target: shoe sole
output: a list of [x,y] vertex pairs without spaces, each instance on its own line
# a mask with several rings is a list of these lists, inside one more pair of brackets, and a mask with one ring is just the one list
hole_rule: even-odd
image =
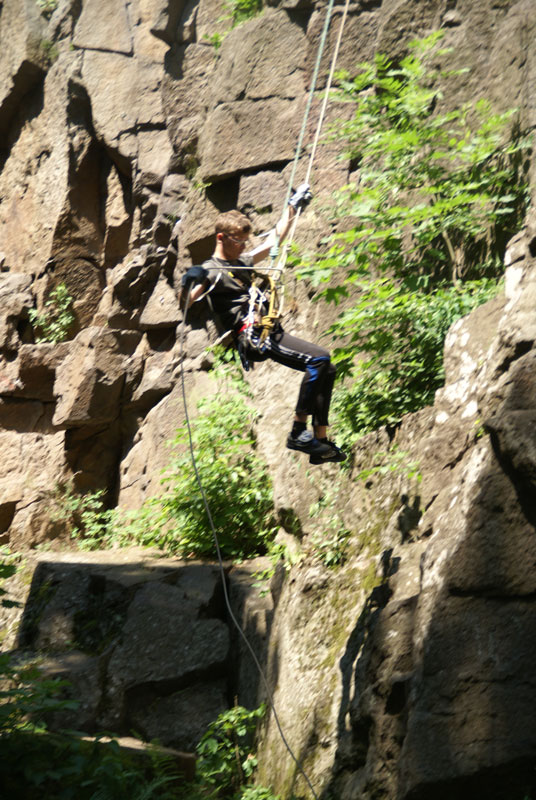
[[347,457],[343,453],[342,457],[338,456],[335,456],[324,458],[312,455],[310,457],[309,463],[312,465],[319,465],[325,463],[341,463],[345,461]]
[[318,447],[312,450],[306,445],[302,447],[287,443],[286,447],[288,449],[303,453],[310,456],[312,458],[321,458],[321,453],[326,451],[319,451]]

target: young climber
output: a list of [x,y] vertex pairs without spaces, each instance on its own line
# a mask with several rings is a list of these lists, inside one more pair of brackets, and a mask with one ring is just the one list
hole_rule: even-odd
[[[212,257],[199,266],[191,267],[182,278],[182,292],[184,297],[190,288],[190,304],[208,294],[211,305],[225,329],[231,331],[245,370],[251,363],[269,359],[305,373],[300,387],[293,426],[287,438],[287,448],[309,454],[311,464],[344,461],[347,455],[327,438],[328,415],[336,369],[330,359],[330,353],[323,348],[288,334],[278,321],[260,348],[261,326],[247,320],[251,312],[250,289],[256,274],[252,267],[266,257],[275,241],[282,241],[287,234],[296,209],[306,207],[312,197],[308,184],[304,184],[295,191],[275,228],[260,246],[245,254],[251,231],[251,223],[246,216],[237,211],[222,213],[216,221],[216,246]],[[307,430],[307,417],[312,416],[313,432]]]

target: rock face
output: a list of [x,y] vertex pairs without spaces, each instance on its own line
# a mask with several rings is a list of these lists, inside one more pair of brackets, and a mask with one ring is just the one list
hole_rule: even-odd
[[[160,490],[160,472],[169,460],[167,442],[184,419],[180,381],[182,314],[176,302],[183,270],[212,253],[214,219],[234,206],[249,214],[256,234],[276,223],[286,191],[327,4],[298,0],[269,1],[263,13],[232,29],[222,0],[60,0],[47,12],[32,0],[4,0],[0,5],[0,133],[0,541],[15,551],[64,539],[70,531],[55,510],[60,493],[104,491],[107,504],[134,509]],[[309,558],[273,578],[271,595],[259,599],[248,564],[230,572],[232,600],[263,661],[290,744],[322,797],[406,800],[482,796],[515,800],[531,796],[535,748],[533,655],[535,430],[534,383],[536,223],[532,217],[508,248],[505,293],[452,327],[445,348],[446,382],[433,407],[404,420],[393,442],[383,430],[362,440],[351,476],[342,479],[335,466],[309,476],[300,457],[281,450],[299,379],[276,365],[261,365],[248,380],[262,416],[258,430],[259,450],[269,464],[279,517],[311,553],[320,524],[310,521],[309,505],[337,485],[337,506],[330,521],[351,531],[350,561],[336,572]],[[266,694],[255,670],[227,625],[217,576],[211,566],[126,561],[115,550],[102,561],[62,555],[38,561],[17,646],[47,654],[52,672],[68,674],[83,704],[75,727],[137,732],[191,750],[209,721],[235,696],[252,707]],[[379,2],[361,0],[350,7],[338,66],[349,70],[383,50],[398,58],[413,38],[441,28],[457,78],[445,83],[443,101],[447,109],[486,95],[501,110],[517,105],[522,126],[536,126],[536,10],[532,0],[447,0]],[[330,228],[320,209],[355,168],[330,141],[321,141],[313,174],[316,201],[299,222],[298,237],[314,251]],[[216,328],[200,314],[186,324],[183,365],[189,404],[216,390],[207,375]],[[261,742],[260,778],[284,799],[307,790],[270,719]],[[29,310],[43,310],[52,290],[64,282],[73,300],[74,321],[60,344],[38,342]],[[308,287],[297,286],[287,326],[308,337],[329,325],[329,311],[308,303]],[[358,475],[394,445],[419,465],[422,481],[378,472],[365,485]],[[336,7],[311,112],[316,120],[342,10]],[[315,122],[310,120],[295,182],[305,175]],[[350,113],[333,99],[327,120]]]
[[156,738],[164,745],[190,752],[210,722],[227,706],[229,693],[233,691],[233,679],[229,667],[230,634],[225,618],[220,572],[215,566],[167,560],[164,565],[146,551],[123,551],[119,553],[80,554],[40,558],[35,566],[30,592],[20,626],[16,646],[27,651],[39,651],[44,659],[44,669],[49,674],[70,677],[72,695],[80,702],[76,712],[58,713],[52,724],[79,728],[90,732],[108,730],[127,735],[133,730],[150,740]]
[[[533,216],[525,229],[509,246],[504,294],[453,325],[444,347],[448,378],[433,407],[406,418],[392,443],[418,462],[423,482],[374,478],[366,486],[352,485],[347,516],[354,515],[357,552],[341,572],[293,570],[284,588],[271,629],[275,692],[284,725],[295,731],[294,718],[304,720],[295,741],[298,752],[306,752],[305,765],[323,788],[342,800],[359,797],[442,798],[474,796],[475,791],[494,798],[527,797],[534,789],[533,763],[536,733],[532,657],[536,625],[534,565],[536,561],[534,486],[534,348],[536,337],[530,309],[536,289],[535,230]],[[267,764],[285,758],[278,735],[271,726],[261,752]],[[265,776],[287,797],[295,770],[289,761],[287,774],[262,768]],[[354,471],[357,475],[379,446],[377,433],[362,441]],[[377,586],[371,593],[366,591],[367,562],[376,564]]]
[[[49,484],[71,482],[87,490],[105,489],[126,507],[159,490],[152,466],[139,475],[139,464],[163,465],[167,457],[165,442],[183,418],[174,394],[178,374],[177,327],[183,320],[176,300],[181,270],[211,254],[213,224],[218,212],[237,206],[250,215],[256,230],[266,229],[276,221],[286,189],[326,9],[306,3],[269,6],[264,13],[231,30],[216,0],[201,0],[196,4],[149,2],[60,1],[52,12],[40,12],[36,3],[6,0],[1,7],[0,26],[17,29],[0,59],[0,122],[6,138],[1,173],[0,397],[4,399],[0,433],[4,449],[11,448],[14,400],[32,433],[37,420],[43,437],[63,435],[64,453],[62,468],[50,461]],[[500,110],[512,98],[519,104],[524,125],[533,123],[534,54],[526,44],[535,23],[531,2],[451,4],[437,0],[416,12],[412,3],[358,4],[350,9],[338,66],[349,69],[382,47],[396,55],[410,37],[441,26],[452,52],[452,67],[472,65],[445,88],[445,102],[455,104],[468,97],[493,96]],[[68,342],[45,357],[46,347],[34,351],[36,334],[29,322],[29,309],[42,309],[53,288],[64,282],[73,300],[75,319]],[[278,499],[282,507],[299,504],[306,491],[303,476],[290,457],[273,458],[276,443],[271,429],[292,409],[289,394],[283,390],[261,429],[261,446],[274,466]],[[348,180],[350,166],[328,141],[319,146],[314,185],[320,200]],[[47,535],[46,500],[40,491],[27,488],[23,505],[30,499],[39,532],[28,535],[20,498],[6,499],[15,509],[9,534],[12,547]],[[186,349],[200,392],[208,390],[196,360],[214,335],[204,324],[187,332]],[[306,140],[311,138],[341,14],[335,9]],[[299,226],[300,239],[314,248],[328,227],[312,209]],[[269,381],[263,368],[251,383],[261,403],[273,384],[287,384],[279,369]],[[305,307],[289,322],[299,333],[325,321]],[[328,120],[349,112],[333,100],[328,108]],[[214,34],[226,35],[218,52],[210,43]],[[43,478],[43,461],[28,469]],[[297,179],[305,172],[305,155],[298,166]],[[157,428],[166,417],[166,436]]]

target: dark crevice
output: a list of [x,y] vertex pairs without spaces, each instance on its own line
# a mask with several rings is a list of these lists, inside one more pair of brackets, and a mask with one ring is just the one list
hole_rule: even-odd
[[46,73],[36,67],[34,73],[30,70],[31,76],[25,79],[19,79],[19,86],[14,85],[11,93],[3,102],[0,109],[0,169],[2,169],[8,157],[10,152],[26,125],[41,114],[44,106],[44,84]]
[[165,697],[199,683],[212,682],[227,676],[227,659],[220,662],[215,662],[208,667],[195,669],[178,677],[141,683],[126,690],[125,697],[127,707],[146,698]]
[[470,589],[465,590],[455,587],[449,588],[449,595],[453,597],[462,598],[473,599],[477,600],[482,599],[494,601],[502,603],[519,603],[521,602],[532,603],[536,601],[536,592],[532,592],[525,594],[499,594],[496,590],[496,584],[494,583],[488,587],[484,586],[477,591]]
[[513,362],[514,362],[530,351],[534,344],[534,340],[529,340],[525,341],[520,341],[516,343],[513,353],[507,356],[503,362],[498,367],[498,373],[507,372]]
[[409,694],[410,680],[409,678],[403,680],[395,681],[392,685],[391,689],[386,701],[385,710],[388,715],[398,715],[402,713],[405,708]]
[[165,122],[146,122],[142,123],[139,123],[129,128],[121,130],[119,135],[121,136],[125,134],[136,134],[142,132],[146,132],[163,131],[167,129],[167,126]]
[[521,509],[526,519],[530,525],[536,528],[536,486],[531,480],[517,470],[508,455],[504,453],[501,449],[499,436],[496,431],[490,430],[490,439],[493,451],[496,458],[505,475],[510,481],[516,494]]
[[236,208],[239,190],[239,175],[234,175],[210,185],[206,189],[206,197],[222,212],[228,211]]
[[285,9],[289,20],[301,28],[304,33],[306,33],[312,15],[314,11],[314,7],[301,9]]
[[475,800],[475,798],[486,798],[486,800],[530,800],[536,788],[536,778],[533,758],[519,758],[495,767],[488,766],[471,774],[452,779],[445,778],[442,782],[424,783],[401,795],[399,800],[454,800]]

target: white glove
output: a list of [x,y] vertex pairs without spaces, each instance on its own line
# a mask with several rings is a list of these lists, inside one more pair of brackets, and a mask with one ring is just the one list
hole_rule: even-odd
[[312,195],[309,183],[302,183],[293,193],[289,201],[289,205],[293,207],[296,210],[302,210],[309,204],[312,199]]

